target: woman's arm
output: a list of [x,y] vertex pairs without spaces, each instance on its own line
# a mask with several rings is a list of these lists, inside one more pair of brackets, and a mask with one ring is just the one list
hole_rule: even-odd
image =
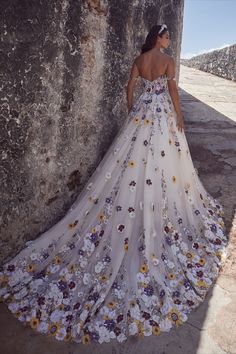
[[127,99],[128,113],[129,113],[132,107],[133,103],[133,98],[134,88],[136,84],[136,81],[139,75],[138,67],[137,66],[135,60],[134,62],[131,69],[130,77],[127,84],[126,91],[127,95]]
[[166,72],[167,76],[168,84],[168,89],[174,106],[177,116],[177,126],[180,131],[182,131],[182,129],[185,129],[184,124],[183,117],[180,106],[180,102],[179,95],[175,79],[175,63],[173,58],[171,57],[170,56],[169,61]]

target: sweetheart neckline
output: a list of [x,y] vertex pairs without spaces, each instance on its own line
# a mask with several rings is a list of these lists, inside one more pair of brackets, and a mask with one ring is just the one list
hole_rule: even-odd
[[166,77],[168,75],[165,74],[163,74],[161,75],[155,79],[153,80],[149,80],[141,76],[140,75],[141,79],[142,79],[151,83],[152,83],[162,77]]

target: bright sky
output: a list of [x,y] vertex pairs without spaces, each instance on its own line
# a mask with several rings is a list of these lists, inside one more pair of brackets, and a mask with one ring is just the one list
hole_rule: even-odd
[[181,58],[189,58],[189,57],[233,44],[236,44],[236,0],[184,0],[184,13],[183,30],[181,50]]

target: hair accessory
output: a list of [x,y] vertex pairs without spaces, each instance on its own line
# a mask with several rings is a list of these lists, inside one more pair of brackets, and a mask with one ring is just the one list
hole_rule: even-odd
[[167,28],[167,25],[166,24],[162,24],[160,30],[159,29],[158,34],[162,32],[164,28]]

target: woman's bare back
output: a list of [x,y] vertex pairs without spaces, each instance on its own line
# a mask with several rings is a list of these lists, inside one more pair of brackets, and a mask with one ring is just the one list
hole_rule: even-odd
[[135,59],[135,64],[137,65],[139,72],[140,76],[141,76],[150,81],[154,80],[160,76],[164,75],[166,72],[170,57],[166,54],[159,51],[154,48],[147,52],[140,55]]

